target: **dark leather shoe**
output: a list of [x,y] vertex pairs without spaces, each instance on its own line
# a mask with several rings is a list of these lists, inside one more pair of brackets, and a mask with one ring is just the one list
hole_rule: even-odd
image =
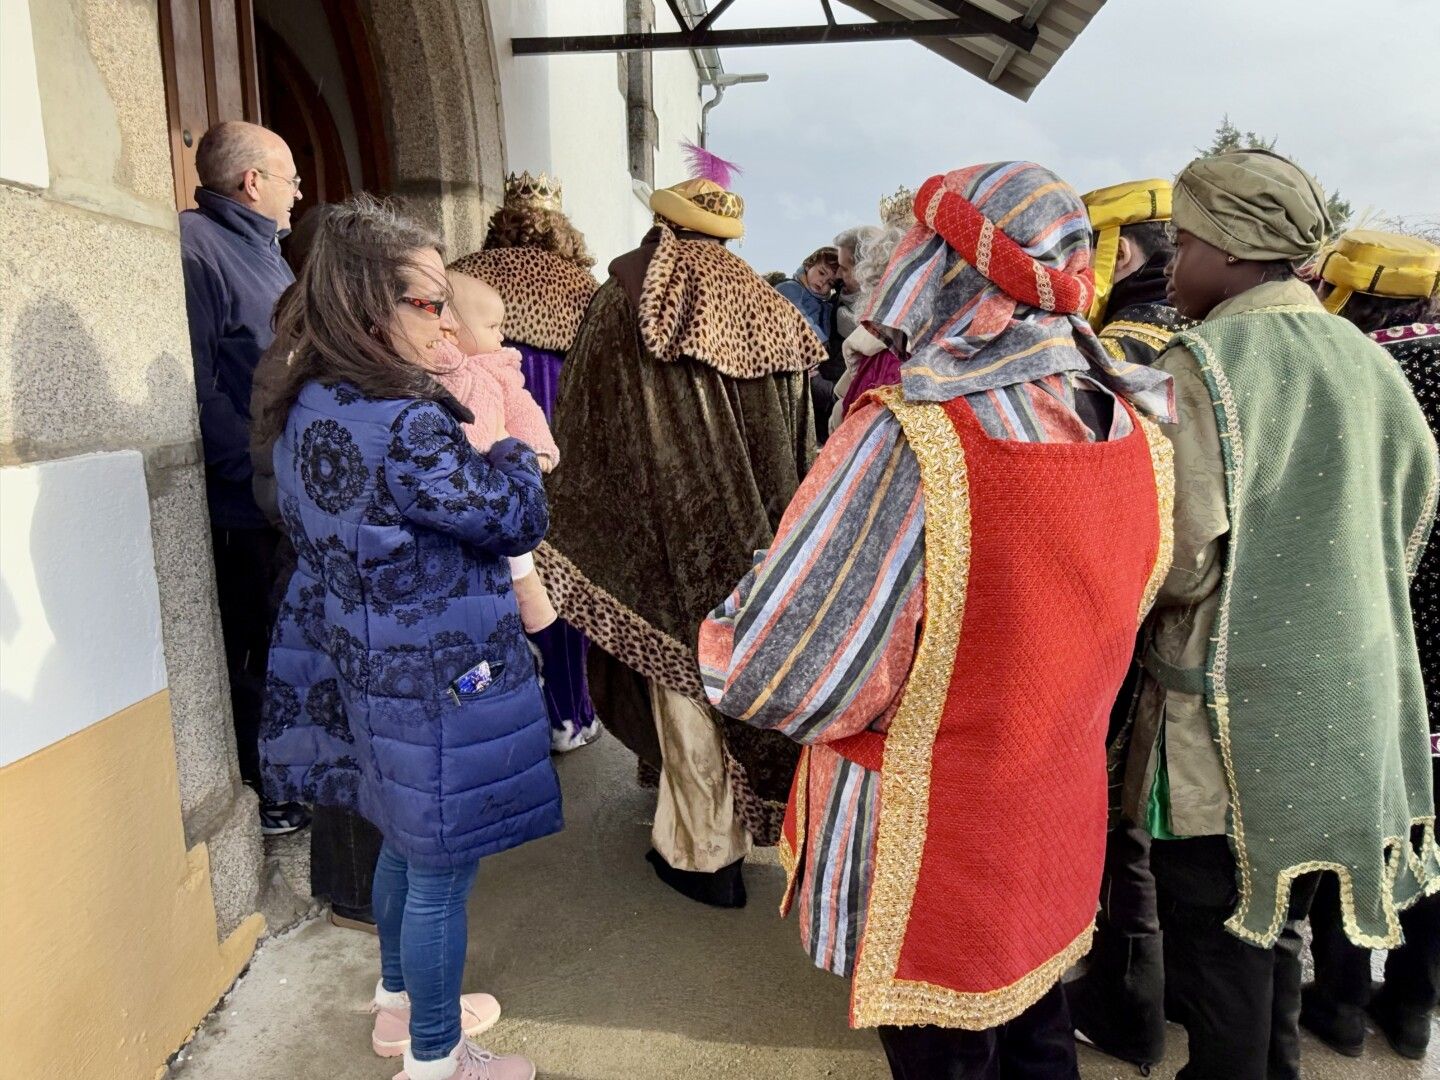
[[332,925],[341,928],[357,930],[374,934],[378,934],[378,928],[369,909],[353,909],[332,903],[329,919]]
[[1383,990],[1372,999],[1368,1009],[1369,1014],[1385,1036],[1391,1047],[1400,1056],[1412,1060],[1422,1060],[1426,1055],[1431,1029],[1429,1013],[1399,1008],[1389,1000]]
[[1319,986],[1311,982],[1302,989],[1301,996],[1300,1025],[1309,1031],[1334,1051],[1347,1057],[1360,1057],[1363,1053],[1366,1030],[1364,1012],[1359,1006],[1338,1003],[1322,992]]
[[701,872],[682,870],[670,866],[653,848],[646,856],[661,881],[689,899],[714,907],[732,909],[746,907],[747,897],[742,873],[743,858],[715,872]]

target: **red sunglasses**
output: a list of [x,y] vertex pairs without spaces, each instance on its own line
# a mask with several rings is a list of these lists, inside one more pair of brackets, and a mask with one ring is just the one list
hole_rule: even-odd
[[441,316],[448,301],[444,299],[433,300],[406,296],[401,296],[400,301],[411,305],[418,309],[428,312],[437,318]]

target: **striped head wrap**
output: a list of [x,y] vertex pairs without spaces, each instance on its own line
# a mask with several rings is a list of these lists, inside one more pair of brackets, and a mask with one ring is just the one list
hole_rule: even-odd
[[1035,380],[1064,371],[1085,372],[1153,416],[1167,421],[1173,414],[1173,389],[1168,374],[1111,358],[1100,345],[1085,316],[1094,297],[1090,221],[1080,195],[1050,171],[1032,162],[1001,162],[968,167],[926,180],[915,198],[916,225],[898,245],[863,318],[869,326],[903,334],[902,386],[907,401],[940,401]]

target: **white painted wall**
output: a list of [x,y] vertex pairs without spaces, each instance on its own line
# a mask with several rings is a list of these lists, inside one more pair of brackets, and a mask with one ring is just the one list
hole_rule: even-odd
[[29,0],[0,0],[0,179],[33,188],[46,188],[49,183],[49,166],[43,127],[29,6]]
[[[628,166],[625,100],[616,53],[514,57],[509,44],[512,37],[621,33],[625,30],[624,0],[551,0],[545,4],[526,0],[488,0],[502,93],[508,171],[545,171],[563,180],[566,212],[585,235],[602,279],[609,260],[633,247],[650,225],[651,213],[634,193]],[[688,51],[654,54],[654,107],[660,122],[655,174],[658,187],[686,179],[679,143],[683,139],[698,140],[701,100],[698,76]],[[656,4],[657,31],[678,29],[664,2]]]
[[31,465],[0,468],[0,766],[8,765],[155,694],[167,686],[147,492],[141,453],[125,451],[75,457]]

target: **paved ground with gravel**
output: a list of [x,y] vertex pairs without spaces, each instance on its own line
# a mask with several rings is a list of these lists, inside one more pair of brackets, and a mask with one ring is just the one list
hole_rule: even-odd
[[[489,990],[501,999],[506,1016],[482,1041],[495,1051],[534,1057],[545,1080],[655,1080],[716,1078],[884,1080],[889,1075],[873,1033],[845,1029],[847,983],[813,969],[799,948],[795,925],[775,916],[783,879],[774,859],[761,852],[746,870],[751,904],[737,913],[695,906],[659,884],[644,861],[653,795],[636,787],[634,760],[612,737],[560,760],[568,826],[562,834],[484,862],[471,903],[466,990]],[[388,1080],[401,1065],[372,1056],[367,1005],[379,970],[375,937],[312,919],[264,943],[246,975],[170,1068],[172,1080]],[[1440,1058],[1419,1064],[1400,1060],[1373,1031],[1364,1058],[1347,1060],[1306,1039],[1306,1080],[1432,1080],[1440,1076]],[[1116,1080],[1138,1076],[1138,1071],[1082,1048],[1084,1080]],[[1151,1076],[1168,1080],[1183,1061],[1185,1033],[1172,1027],[1169,1058]],[[304,882],[303,840],[290,844],[280,864],[293,884]]]

